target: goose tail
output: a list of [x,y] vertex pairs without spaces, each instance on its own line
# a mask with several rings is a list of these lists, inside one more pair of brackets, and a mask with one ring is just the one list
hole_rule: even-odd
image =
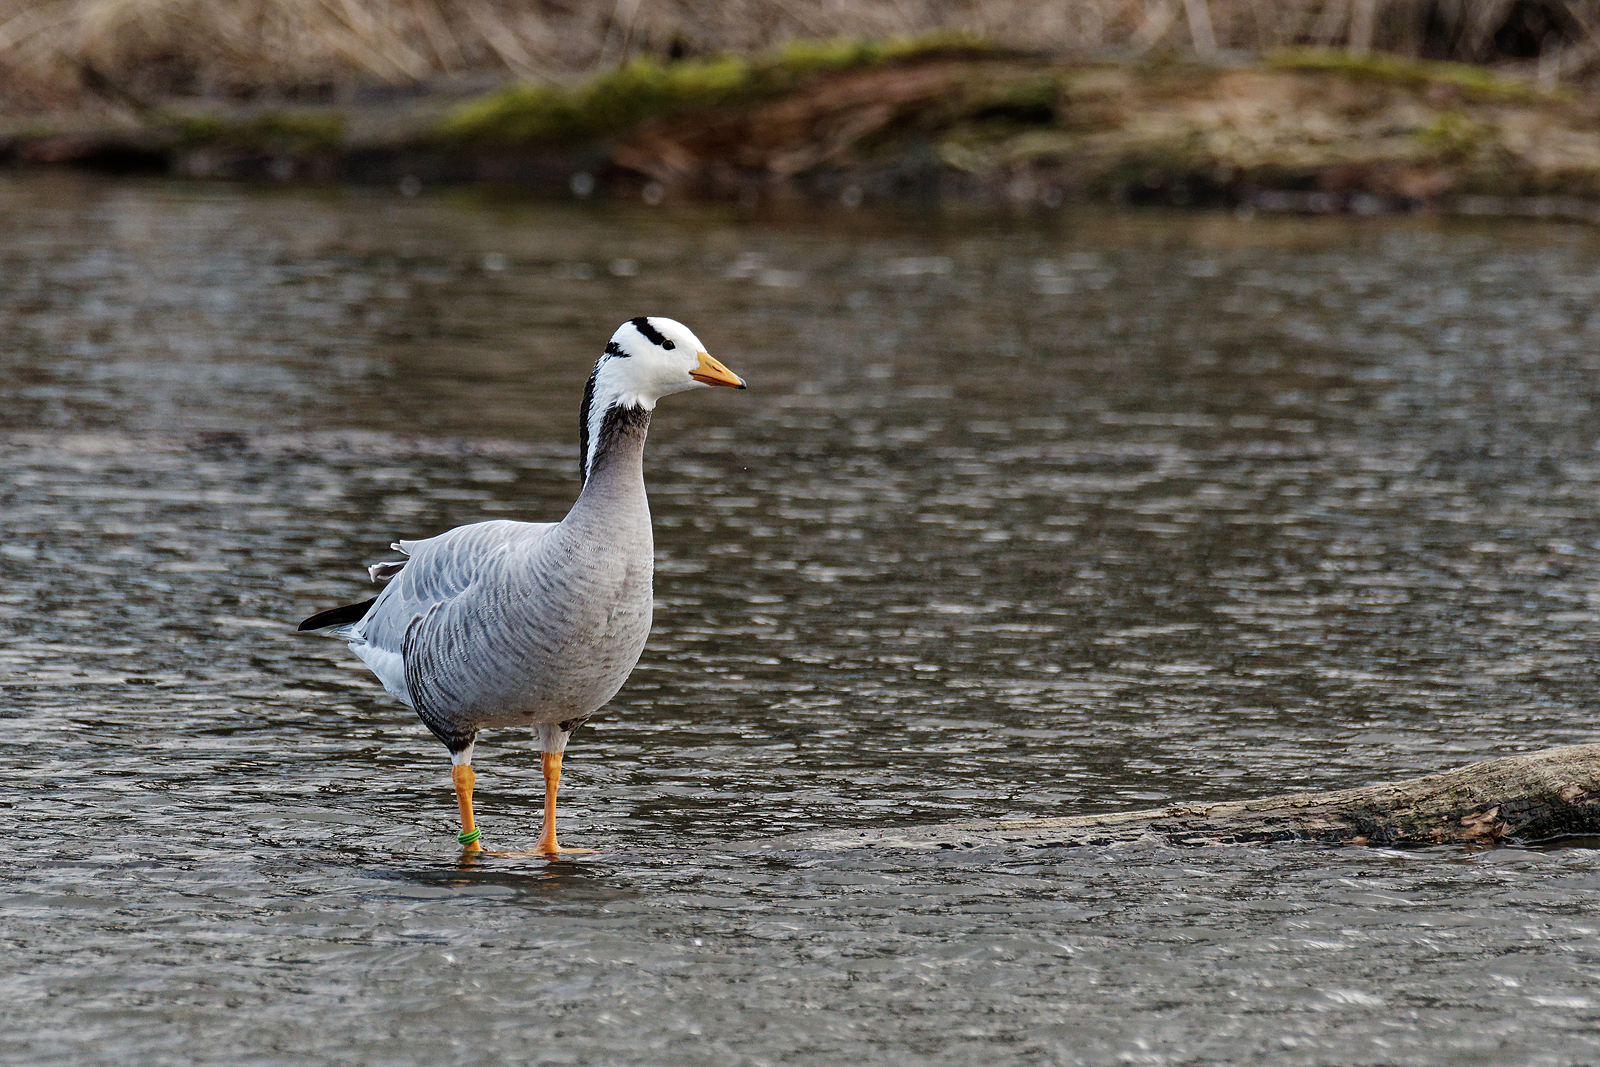
[[345,626],[360,621],[367,613],[376,601],[376,597],[360,603],[334,608],[315,614],[301,622],[298,627],[298,631],[307,631],[336,626]]

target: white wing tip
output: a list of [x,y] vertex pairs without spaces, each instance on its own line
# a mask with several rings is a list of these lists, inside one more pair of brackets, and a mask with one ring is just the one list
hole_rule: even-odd
[[406,561],[394,561],[372,564],[367,567],[371,582],[388,581],[406,565]]

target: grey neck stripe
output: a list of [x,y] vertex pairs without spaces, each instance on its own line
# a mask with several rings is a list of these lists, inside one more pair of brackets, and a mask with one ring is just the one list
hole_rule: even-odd
[[603,414],[592,458],[588,465],[585,483],[607,464],[620,443],[631,437],[642,439],[648,428],[652,412],[641,406],[622,407],[613,404]]
[[609,360],[617,358],[629,358],[629,354],[614,339],[607,343],[601,356],[597,361],[585,385],[579,413],[580,445],[580,483],[588,478],[590,464],[589,450],[592,417],[598,378],[602,369]]

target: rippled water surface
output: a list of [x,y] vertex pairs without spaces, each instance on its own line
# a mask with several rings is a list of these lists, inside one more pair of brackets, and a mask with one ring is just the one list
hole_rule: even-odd
[[[748,852],[739,843],[804,830],[1097,811],[1361,784],[1593,737],[1600,581],[1600,236],[1560,226],[1096,214],[1007,219],[837,213],[771,218],[434,197],[86,182],[53,177],[0,182],[0,740],[7,768],[0,861],[0,1057],[27,1064],[1593,1063],[1600,1060],[1600,859],[1590,850],[1123,849],[917,854]],[[642,312],[680,317],[753,387],[668,397],[654,420],[646,463],[657,527],[657,626],[634,680],[568,749],[563,842],[597,850],[565,862],[499,858],[459,864],[444,750],[333,641],[293,631],[307,613],[371,595],[362,569],[393,541],[488,517],[558,518],[575,494],[577,398],[589,366],[617,322]],[[478,744],[478,810],[490,846],[525,849],[536,836],[543,788],[529,735],[501,730]]]

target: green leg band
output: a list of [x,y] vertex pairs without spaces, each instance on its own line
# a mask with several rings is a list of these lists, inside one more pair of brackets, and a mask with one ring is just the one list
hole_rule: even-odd
[[479,840],[481,836],[481,829],[475,828],[469,832],[458,833],[458,840],[462,846],[467,846]]

